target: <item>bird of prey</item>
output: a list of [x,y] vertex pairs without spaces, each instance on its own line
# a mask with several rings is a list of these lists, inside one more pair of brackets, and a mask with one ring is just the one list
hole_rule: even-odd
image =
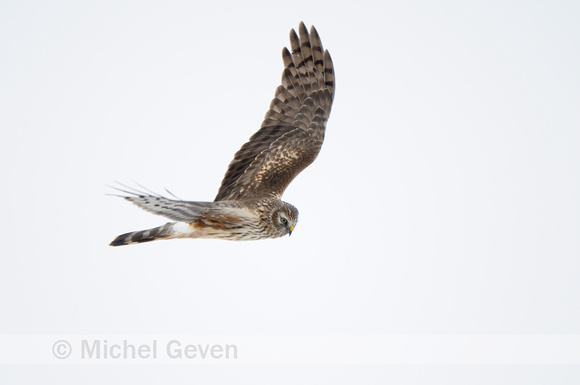
[[298,174],[315,160],[321,148],[325,133],[325,127],[331,111],[335,87],[333,64],[329,52],[323,49],[319,35],[314,27],[308,31],[303,22],[299,24],[298,34],[293,28],[290,33],[290,50],[284,48],[282,52],[284,67],[282,79],[259,130],[238,151],[229,165],[214,202],[185,201],[136,190],[132,191],[119,189],[128,195],[125,199],[150,212],[170,219],[172,221],[156,228],[123,234],[112,241],[111,246],[126,245],[164,239],[189,238],[209,238],[229,240],[255,240],[280,237],[292,233],[298,221],[298,210],[292,205],[281,200],[282,194],[289,184]]

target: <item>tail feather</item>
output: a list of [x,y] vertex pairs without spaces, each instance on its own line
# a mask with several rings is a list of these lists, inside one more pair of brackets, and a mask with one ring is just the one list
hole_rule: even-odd
[[127,233],[117,236],[110,244],[110,246],[118,246],[148,242],[156,240],[177,238],[183,235],[183,234],[174,230],[175,222],[169,222],[162,226],[146,230]]

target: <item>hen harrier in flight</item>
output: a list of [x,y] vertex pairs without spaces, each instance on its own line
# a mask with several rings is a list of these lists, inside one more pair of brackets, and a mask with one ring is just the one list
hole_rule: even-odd
[[120,190],[131,195],[123,197],[149,212],[169,218],[173,221],[156,228],[123,234],[111,242],[111,247],[164,239],[187,238],[213,238],[229,240],[254,240],[280,237],[293,232],[298,220],[298,210],[293,206],[281,200],[282,194],[291,181],[316,158],[321,148],[325,133],[325,126],[330,114],[335,88],[333,65],[328,51],[324,51],[317,31],[313,26],[309,33],[304,24],[300,22],[298,35],[293,29],[290,33],[291,52],[285,47],[282,52],[284,67],[281,84],[277,89],[260,129],[238,151],[229,165],[214,202],[196,202],[170,199],[159,195],[133,191]]

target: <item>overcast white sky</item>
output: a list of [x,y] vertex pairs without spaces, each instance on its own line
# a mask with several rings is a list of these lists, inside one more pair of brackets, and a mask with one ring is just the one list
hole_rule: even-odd
[[[0,334],[83,335],[244,335],[479,334],[580,334],[580,51],[579,2],[569,1],[501,1],[316,2],[72,1],[4,1],[0,7],[0,161],[4,207],[1,224]],[[335,64],[337,92],[320,157],[292,183],[283,198],[300,209],[300,223],[290,239],[240,243],[209,240],[178,240],[115,248],[107,245],[117,234],[157,226],[166,221],[106,193],[112,181],[137,182],[160,192],[165,186],[185,200],[212,200],[233,153],[258,129],[282,73],[281,49],[288,44],[288,32],[302,21],[316,27]],[[511,384],[522,379],[527,383],[578,383],[579,367],[502,367],[260,366],[210,367],[125,365],[112,366],[5,366],[0,374],[14,383],[105,383],[117,377],[125,383],[308,383]]]

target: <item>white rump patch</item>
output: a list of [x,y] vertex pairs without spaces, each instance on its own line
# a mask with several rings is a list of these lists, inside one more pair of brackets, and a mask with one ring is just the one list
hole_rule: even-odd
[[185,235],[189,235],[195,232],[195,229],[190,224],[182,222],[177,222],[173,224],[172,228],[176,233]]

